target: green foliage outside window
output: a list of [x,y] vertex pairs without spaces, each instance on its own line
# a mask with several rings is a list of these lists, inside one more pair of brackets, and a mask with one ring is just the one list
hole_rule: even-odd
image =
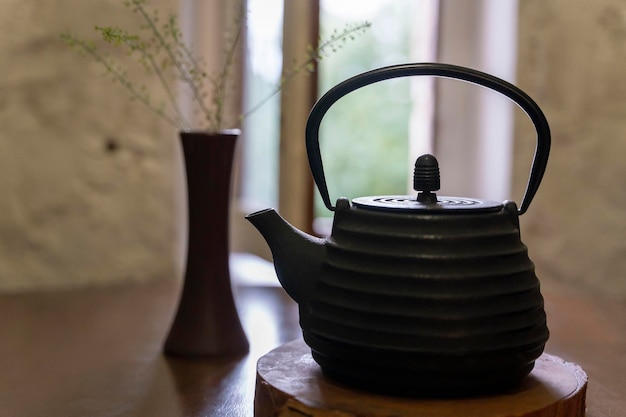
[[[325,116],[320,129],[320,143],[329,191],[333,202],[339,197],[353,198],[358,196],[375,195],[405,194],[410,172],[408,161],[408,123],[411,104],[409,78],[380,82],[354,91],[338,101]],[[393,64],[408,62],[409,37],[407,3],[397,2],[380,9],[379,14],[372,20],[372,29],[366,33],[355,43],[342,52],[322,61],[319,71],[320,79],[320,94],[351,76],[372,69]],[[324,206],[316,189],[316,216],[327,217],[333,216]],[[343,23],[327,16],[322,19],[325,27],[334,27]]]

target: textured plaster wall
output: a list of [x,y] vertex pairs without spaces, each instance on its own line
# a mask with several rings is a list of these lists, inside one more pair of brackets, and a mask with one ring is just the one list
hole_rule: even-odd
[[[626,297],[626,2],[622,0],[522,0],[520,6],[518,84],[539,102],[551,124],[553,141],[551,157],[543,184],[528,213],[522,217],[522,236],[541,275],[547,279],[579,284],[588,290]],[[516,169],[515,187],[521,195],[527,176],[527,168],[534,149],[532,126],[520,116],[517,130],[515,153]]]
[[[68,29],[92,37],[94,23],[124,25],[135,18],[118,0],[94,1],[72,0],[45,1],[27,0],[0,0],[0,182],[0,290],[9,291],[36,288],[55,288],[110,283],[126,280],[144,280],[161,276],[178,277],[181,270],[181,204],[179,183],[183,175],[175,129],[163,124],[136,103],[130,102],[126,93],[103,76],[103,70],[90,60],[80,56],[59,41],[59,33]],[[166,10],[175,10],[173,0],[151,0]],[[153,83],[146,79],[147,88],[152,89]]]

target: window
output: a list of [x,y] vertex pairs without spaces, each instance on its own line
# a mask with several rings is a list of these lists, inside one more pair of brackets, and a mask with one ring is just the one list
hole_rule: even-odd
[[276,92],[276,86],[279,85],[282,71],[282,45],[283,0],[248,0],[247,49],[245,76],[246,91],[244,100],[245,112],[250,112],[245,116],[243,129],[246,148],[242,155],[243,161],[241,191],[241,198],[250,209],[277,206],[278,196],[280,113],[280,97]]

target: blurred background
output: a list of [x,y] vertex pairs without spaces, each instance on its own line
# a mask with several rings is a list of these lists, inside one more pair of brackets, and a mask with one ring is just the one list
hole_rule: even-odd
[[[463,65],[487,72],[516,84],[539,103],[552,127],[553,146],[544,181],[527,213],[521,217],[522,235],[543,284],[560,283],[611,296],[626,297],[626,162],[626,4],[621,0],[473,0],[424,0],[320,1],[247,0],[246,35],[237,60],[239,78],[230,114],[232,126],[242,128],[232,189],[231,244],[237,270],[241,260],[254,260],[252,274],[265,272],[270,256],[263,240],[242,218],[251,211],[273,206],[297,227],[322,235],[328,233],[331,214],[324,208],[313,185],[304,151],[304,123],[315,98],[346,78],[377,67],[415,61],[434,61]],[[107,78],[98,64],[74,52],[59,40],[60,33],[68,31],[95,38],[94,25],[136,26],[136,17],[118,0],[36,2],[32,0],[0,0],[0,265],[0,291],[67,288],[166,278],[181,279],[185,246],[184,175],[176,129],[162,123]],[[519,109],[499,94],[457,81],[410,78],[370,85],[340,100],[323,119],[320,140],[331,198],[410,193],[409,181],[414,160],[425,151],[437,155],[442,173],[442,194],[519,202],[524,192],[535,145],[534,127]],[[184,34],[212,71],[219,67],[237,0],[149,0],[163,15],[178,14]],[[335,32],[367,20],[372,27],[324,55],[313,75],[303,70],[275,95],[282,74],[306,57],[307,47],[329,39]],[[138,67],[129,71],[151,90],[158,86]],[[242,119],[238,117],[262,102],[262,106]]]

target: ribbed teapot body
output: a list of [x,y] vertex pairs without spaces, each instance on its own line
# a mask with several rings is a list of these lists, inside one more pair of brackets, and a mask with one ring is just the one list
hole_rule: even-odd
[[422,212],[398,213],[350,207],[336,210],[332,233],[326,242],[327,258],[311,298],[300,310],[304,338],[324,372],[335,379],[368,389],[399,394],[451,396],[493,391],[513,386],[531,371],[535,361],[541,354],[548,337],[543,301],[534,267],[520,238],[518,218],[514,203],[508,203],[500,209],[485,212],[461,211],[448,214]]

